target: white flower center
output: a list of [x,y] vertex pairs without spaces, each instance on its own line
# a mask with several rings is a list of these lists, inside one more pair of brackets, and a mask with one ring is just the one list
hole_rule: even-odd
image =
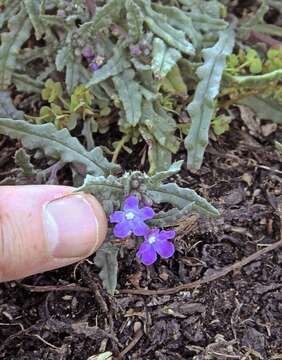
[[136,215],[132,212],[127,212],[125,215],[126,219],[128,220],[132,220],[135,216]]
[[151,245],[152,244],[156,241],[156,236],[152,235],[150,237],[149,235],[148,241]]

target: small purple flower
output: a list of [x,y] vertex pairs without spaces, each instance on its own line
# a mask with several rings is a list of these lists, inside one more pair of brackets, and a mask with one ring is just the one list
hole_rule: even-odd
[[132,46],[131,51],[130,49],[132,55],[135,56],[140,56],[142,54],[142,50],[137,46],[133,47]]
[[175,250],[174,246],[172,242],[167,240],[175,238],[175,231],[171,230],[167,231],[163,230],[161,231],[156,228],[150,230],[146,233],[144,237],[144,241],[139,248],[137,255],[141,261],[145,265],[150,265],[154,263],[157,259],[157,253],[163,258],[169,258],[173,255]]
[[92,58],[94,57],[94,53],[91,47],[87,46],[85,46],[82,51],[82,55],[86,58]]
[[100,65],[94,62],[91,62],[93,63],[89,63],[91,64],[89,65],[92,71],[95,71],[99,69],[100,67]]
[[130,196],[125,199],[123,207],[123,211],[116,211],[110,215],[110,223],[117,223],[114,228],[113,232],[115,236],[120,238],[124,238],[128,236],[133,232],[135,236],[143,236],[148,231],[149,227],[144,221],[150,219],[154,217],[154,212],[151,207],[147,207],[139,208],[139,199],[135,196]]

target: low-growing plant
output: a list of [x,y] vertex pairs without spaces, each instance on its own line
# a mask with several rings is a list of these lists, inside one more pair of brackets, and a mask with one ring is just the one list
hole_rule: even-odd
[[[162,230],[190,212],[218,217],[218,211],[192,190],[180,187],[169,178],[180,171],[182,162],[173,162],[173,158],[184,145],[187,150],[187,165],[189,170],[196,171],[201,167],[211,128],[217,137],[228,131],[232,119],[230,107],[235,104],[244,104],[252,108],[259,117],[281,123],[282,97],[282,69],[281,46],[256,47],[247,41],[254,32],[282,37],[281,29],[264,21],[269,5],[267,0],[261,1],[256,16],[239,19],[236,28],[227,18],[227,7],[217,0],[169,0],[161,2],[146,0],[73,1],[61,0],[0,0],[0,26],[2,30],[0,48],[0,133],[20,140],[24,148],[37,151],[35,155],[40,158],[43,154],[52,160],[52,173],[65,164],[69,164],[77,191],[91,192],[99,199],[113,224],[104,245],[95,255],[95,263],[101,270],[100,275],[106,288],[113,294],[117,284],[117,253],[127,251],[129,236],[138,249],[137,256],[145,265],[155,262],[157,254],[168,259],[173,253],[173,230]],[[143,151],[138,157],[147,172],[133,171],[122,172],[119,162],[123,151],[131,153],[142,143]],[[38,178],[38,172],[32,165],[28,154],[20,150],[15,157],[23,176]],[[115,133],[102,147],[95,146],[99,135],[110,130]],[[24,94],[23,102],[16,108],[12,100],[17,93]],[[156,211],[163,202],[171,206],[167,211]],[[26,110],[26,103],[34,105]],[[118,243],[114,237],[122,238]],[[110,162],[106,155],[112,155]]]

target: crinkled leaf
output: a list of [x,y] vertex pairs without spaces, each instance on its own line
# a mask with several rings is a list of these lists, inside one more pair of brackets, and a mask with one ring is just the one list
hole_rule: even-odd
[[23,8],[19,13],[11,18],[8,23],[9,32],[1,33],[0,59],[0,89],[4,90],[11,84],[12,76],[13,72],[16,67],[17,63],[17,57],[20,49],[24,43],[30,36],[31,25],[25,9]]
[[0,117],[6,118],[10,118],[15,119],[21,118],[23,119],[24,114],[22,111],[18,111],[15,107],[10,96],[10,93],[7,91],[0,91]]
[[188,135],[185,140],[185,145],[188,151],[188,157],[187,166],[192,169],[198,170],[201,166],[205,149],[208,143],[208,137],[209,129],[212,117],[215,110],[215,99],[218,94],[220,86],[223,71],[225,66],[226,56],[231,54],[234,44],[234,33],[232,29],[227,30],[229,31],[221,32],[218,41],[212,48],[204,49],[202,52],[204,59],[204,64],[197,69],[197,74],[200,80],[196,88],[193,101],[188,105],[187,110],[192,120],[192,125]]
[[86,33],[90,32],[93,36],[94,33],[94,35],[103,28],[109,26],[112,21],[112,17],[114,16],[118,16],[120,12],[121,8],[121,5],[123,0],[110,0],[106,2],[106,4],[102,7],[97,7],[96,14],[92,20],[83,24],[80,28],[80,33]]
[[30,161],[30,155],[26,153],[25,149],[21,148],[15,152],[15,161],[16,165],[20,167],[24,175],[28,177],[32,176],[36,174],[33,164]]
[[150,183],[155,186],[158,185],[164,180],[178,173],[181,169],[183,163],[183,159],[179,161],[175,162],[168,167],[165,171],[158,172],[158,173],[150,177]]
[[40,15],[40,3],[39,1],[29,0],[23,0],[24,5],[27,13],[35,31],[35,35],[37,40],[38,40],[42,37],[46,30],[45,29],[45,25],[42,21]]
[[153,55],[152,64],[152,69],[155,75],[160,79],[166,76],[169,71],[175,66],[178,60],[182,57],[181,53],[177,50],[173,48],[168,48],[164,42],[164,41],[158,38],[155,38],[153,42],[153,50],[152,57]]
[[126,14],[129,33],[130,36],[133,41],[133,42],[137,43],[142,38],[143,32],[143,27],[144,17],[142,12],[139,6],[132,0],[126,0],[125,4],[127,13]]
[[22,91],[26,93],[41,93],[42,90],[44,86],[43,82],[40,81],[32,78],[29,75],[25,74],[14,73],[12,77],[13,84],[15,85],[18,91]]
[[172,6],[167,6],[156,3],[152,4],[152,5],[155,10],[164,15],[167,16],[167,20],[169,24],[173,27],[182,31],[190,38],[192,43],[196,48],[200,47],[202,40],[202,36],[199,31],[195,29],[192,21],[188,14],[182,10],[176,7]]
[[191,211],[210,216],[218,216],[219,214],[218,210],[208,203],[208,201],[201,197],[194,191],[190,189],[180,187],[174,183],[170,183],[157,186],[158,187],[148,185],[149,195],[155,203],[170,203],[175,207],[180,210],[185,208],[189,203],[193,205]]
[[112,79],[113,81],[119,97],[122,102],[126,115],[126,119],[133,127],[139,122],[141,115],[141,108],[142,96],[140,91],[139,84],[134,80],[135,74],[133,70],[127,70]]
[[244,98],[239,101],[240,104],[250,107],[256,114],[260,119],[272,120],[274,122],[280,124],[282,124],[282,103],[281,103],[274,99],[270,97],[249,96]]
[[5,9],[2,9],[0,15],[0,28],[2,28],[5,23],[16,14],[18,13],[21,2],[21,0],[9,0],[9,6],[6,6]]
[[186,95],[187,93],[187,87],[183,79],[178,65],[175,65],[170,71],[164,79],[162,79],[162,86],[163,90],[173,95]]
[[81,71],[81,64],[77,62],[76,61],[73,57],[70,57],[70,59],[67,64],[66,67],[66,80],[65,78],[66,83],[66,87],[69,94],[73,94],[72,93],[77,85],[78,86],[82,81],[81,80],[81,74],[80,69]]
[[126,69],[130,67],[130,65],[129,61],[127,61],[123,51],[119,48],[118,47],[114,49],[114,53],[113,57],[109,59],[105,65],[104,65],[99,69],[93,73],[92,77],[89,81],[87,85],[89,87],[107,79],[118,74]]
[[109,243],[105,243],[97,250],[94,261],[94,264],[102,270],[98,273],[103,283],[103,285],[111,295],[114,295],[117,283],[118,263],[117,261],[118,249]]
[[224,80],[233,85],[236,85],[242,87],[246,87],[255,88],[259,86],[263,86],[268,84],[271,82],[282,80],[282,69],[278,69],[271,72],[265,74],[259,75],[239,76],[241,75],[235,76],[233,76],[227,73],[224,74]]
[[51,123],[40,125],[35,125],[25,122],[27,121],[0,118],[0,133],[15,138],[20,139],[25,147],[29,149],[43,149],[46,155],[57,159],[59,158],[66,163],[71,162],[76,162],[85,165],[88,172],[100,175],[108,174],[119,170],[119,166],[109,163],[108,161],[103,155],[102,151],[98,146],[89,152],[82,146],[76,138],[72,137],[67,129],[57,130],[55,126]]
[[150,221],[150,225],[158,227],[166,227],[174,225],[178,220],[192,212],[194,203],[192,202],[183,208],[179,210],[179,209],[174,208],[167,211],[162,211],[156,214],[154,218]]
[[146,1],[142,0],[135,1],[140,4],[143,8],[145,13],[145,21],[150,30],[159,37],[163,39],[166,43],[172,47],[177,49],[185,54],[190,55],[195,55],[195,50],[192,44],[187,40],[184,32],[176,29],[170,25],[165,15],[157,12],[152,9],[150,3]]
[[78,191],[82,191],[92,193],[100,202],[103,206],[106,213],[109,214],[113,211],[113,204],[109,208],[108,206],[111,202],[111,204],[119,199],[122,199],[124,192],[123,186],[121,184],[119,178],[111,175],[107,177],[101,176],[95,176],[87,175],[82,186],[75,190]]
[[157,142],[164,147],[169,150],[173,153],[177,152],[179,145],[178,141],[175,135],[176,125],[174,119],[169,116],[158,104],[153,105],[150,101],[144,100],[142,110],[142,119],[141,124],[146,126],[147,130],[152,134]]
[[63,71],[65,67],[66,67],[71,56],[71,49],[68,47],[70,46],[65,46],[58,50],[55,61],[56,67],[58,71]]

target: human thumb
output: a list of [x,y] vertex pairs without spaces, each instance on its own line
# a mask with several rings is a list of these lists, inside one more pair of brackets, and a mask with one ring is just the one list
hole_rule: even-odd
[[62,186],[37,185],[39,186],[0,186],[0,282],[22,278],[29,275],[61,267],[75,262],[92,254],[101,244],[105,238],[107,230],[107,220],[103,209],[94,196],[83,193],[73,193],[74,188]]

